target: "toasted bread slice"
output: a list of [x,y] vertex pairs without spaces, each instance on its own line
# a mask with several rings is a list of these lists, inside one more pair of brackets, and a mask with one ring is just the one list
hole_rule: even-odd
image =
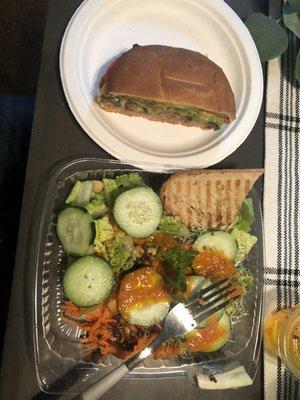
[[170,215],[178,216],[185,225],[193,229],[200,228],[205,228],[228,227],[235,222],[240,210],[242,203],[257,179],[262,175],[263,169],[246,169],[244,170],[201,170],[175,173],[163,184],[160,194],[164,207],[164,211]]

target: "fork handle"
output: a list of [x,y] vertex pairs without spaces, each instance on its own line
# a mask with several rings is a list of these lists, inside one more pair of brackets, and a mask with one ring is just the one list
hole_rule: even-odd
[[165,334],[164,329],[153,342],[136,355],[132,357],[125,362],[126,365],[130,372],[132,370],[137,366],[145,359],[152,354],[155,349],[165,341],[167,337]]
[[83,392],[74,398],[73,400],[97,400],[113,387],[124,377],[128,374],[129,370],[126,363],[122,363],[122,364],[93,384],[89,387]]
[[155,348],[164,342],[166,337],[163,331],[149,346],[148,346],[139,353],[126,361],[96,382],[90,386],[80,394],[72,400],[96,400],[98,399],[113,387],[134,368],[150,355],[151,355]]

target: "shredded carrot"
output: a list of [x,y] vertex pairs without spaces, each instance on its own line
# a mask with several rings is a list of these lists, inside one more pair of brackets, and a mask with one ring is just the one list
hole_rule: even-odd
[[81,313],[81,308],[77,306],[71,301],[66,301],[65,304],[65,310],[67,314],[73,317],[76,317],[80,315]]
[[[90,352],[99,349],[101,355],[113,354],[123,359],[127,359],[138,353],[153,341],[156,337],[158,333],[154,332],[146,336],[139,335],[138,329],[132,329],[136,342],[132,351],[124,350],[116,340],[112,341],[113,337],[112,326],[117,323],[117,316],[112,311],[109,305],[109,301],[105,302],[94,308],[86,312],[79,307],[75,305],[70,301],[67,301],[65,305],[64,314],[62,318],[70,324],[80,327],[85,332],[86,336],[79,341],[85,346],[82,352]],[[83,321],[76,319],[80,316],[83,316]],[[133,326],[130,328],[137,328]]]
[[111,336],[110,325],[116,321],[115,317],[109,309],[106,304],[102,304],[83,315],[85,322],[74,321],[74,319],[83,313],[81,309],[68,300],[65,306],[65,312],[67,316],[62,317],[70,323],[79,327],[86,333],[86,337],[79,341],[87,346],[83,351],[92,351],[98,348],[102,355],[112,354],[116,354],[118,348],[110,342]]
[[133,243],[136,245],[144,246],[145,244],[149,242],[149,238],[143,239],[141,239],[133,237]]

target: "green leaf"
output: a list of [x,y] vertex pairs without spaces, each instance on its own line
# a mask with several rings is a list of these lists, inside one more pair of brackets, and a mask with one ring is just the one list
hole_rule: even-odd
[[285,52],[288,46],[288,37],[284,29],[274,19],[267,17],[263,14],[259,13],[254,13],[248,17],[245,23],[256,45],[261,61],[267,61],[275,58],[279,56]]
[[78,181],[77,180],[71,191],[68,197],[65,202],[67,203],[65,204],[71,204],[75,202],[78,195],[80,191],[82,184],[82,182]]
[[170,235],[175,237],[186,238],[188,237],[190,233],[188,229],[177,217],[164,215],[161,219],[158,229]]
[[101,216],[105,215],[108,211],[108,209],[105,203],[105,197],[103,189],[100,193],[95,193],[94,198],[86,205],[84,207],[92,216],[95,220]]
[[110,224],[108,216],[99,219],[94,222],[95,224],[96,235],[95,238],[94,243],[99,242],[97,241],[102,242],[113,239],[115,235],[113,228],[114,227]]
[[107,252],[110,264],[114,272],[117,276],[123,272],[127,271],[132,268],[136,259],[134,253],[134,246],[132,238],[129,236],[119,237],[121,236],[116,236],[110,245],[107,246]]
[[300,0],[290,0],[289,3],[290,4],[290,8],[294,11],[296,11],[300,12]]
[[185,277],[185,273],[183,270],[176,268],[178,269],[172,269],[169,264],[165,265],[164,264],[165,271],[166,269],[166,274],[165,278],[167,282],[177,290],[183,292],[187,291],[187,287]]
[[103,180],[105,198],[107,206],[112,206],[116,198],[122,193],[127,190],[138,187],[145,186],[145,184],[143,180],[139,174],[135,172],[121,175],[113,179],[105,178]]
[[187,268],[191,267],[194,259],[198,253],[195,251],[189,250],[185,250],[178,248],[174,247],[169,249],[165,251],[160,251],[157,256],[163,263],[164,268],[166,272],[165,276],[168,282],[176,289],[180,291],[186,291],[185,272]]
[[95,226],[95,233],[96,233],[93,245],[94,250],[97,255],[103,257],[108,262],[108,258],[106,248],[103,242],[109,240],[113,239],[115,234],[112,225],[110,224],[108,216],[99,219],[94,222]]
[[295,11],[290,7],[289,3],[287,3],[283,5],[283,19],[284,23],[288,29],[289,29],[298,37],[300,37],[300,13],[296,11]]
[[300,83],[300,49],[299,51],[296,59],[295,72],[295,76],[299,83]]
[[245,232],[249,232],[251,229],[252,225],[254,221],[254,213],[252,200],[251,198],[247,198],[243,203],[239,214],[238,219],[234,226],[234,228],[236,228],[240,230]]
[[184,250],[177,247],[172,247],[174,248],[168,248],[170,249],[164,251],[160,251],[158,254],[158,258],[170,264],[174,267],[182,269],[186,269],[192,265],[194,259],[198,253],[197,251],[188,250]]
[[238,252],[235,259],[235,262],[240,262],[238,261],[244,260],[245,256],[249,253],[253,246],[257,241],[257,237],[253,235],[251,235],[243,230],[240,230],[236,228],[234,228],[231,232],[230,234],[235,238],[238,244]]

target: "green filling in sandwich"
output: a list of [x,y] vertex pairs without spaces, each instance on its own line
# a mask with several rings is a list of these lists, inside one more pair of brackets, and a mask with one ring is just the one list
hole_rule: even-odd
[[149,100],[121,95],[114,95],[107,93],[102,93],[102,99],[110,103],[115,107],[119,107],[125,110],[132,110],[137,112],[155,115],[171,115],[180,117],[184,121],[191,121],[208,126],[218,131],[224,123],[224,116],[220,115],[216,115],[196,108],[165,103],[159,103]]

